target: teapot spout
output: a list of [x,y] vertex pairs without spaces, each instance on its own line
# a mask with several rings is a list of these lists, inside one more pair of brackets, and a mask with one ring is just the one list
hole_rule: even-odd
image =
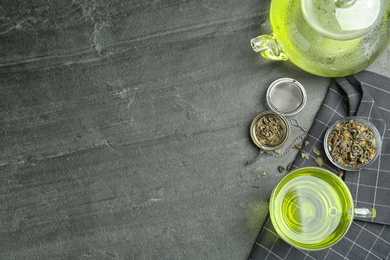
[[285,55],[273,34],[269,35],[261,35],[252,39],[251,40],[251,45],[254,51],[256,52],[260,52],[263,57],[270,60],[288,60],[288,57]]

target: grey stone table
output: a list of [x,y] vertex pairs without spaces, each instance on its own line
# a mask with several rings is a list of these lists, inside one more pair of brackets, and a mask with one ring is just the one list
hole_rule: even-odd
[[[309,99],[305,110],[295,117],[306,127],[310,127],[330,83],[330,79],[309,75],[287,62],[268,62],[250,49],[249,39],[260,34],[270,33],[268,14],[269,0],[229,1],[184,0],[172,1],[147,0],[143,1],[97,0],[49,1],[4,1],[0,1],[0,137],[1,143],[0,172],[0,259],[247,259],[267,212],[268,199],[273,186],[283,174],[276,171],[279,165],[287,165],[295,156],[294,151],[279,161],[267,155],[248,167],[245,163],[259,152],[250,139],[248,127],[255,116],[266,109],[265,94],[267,86],[277,78],[290,77],[297,79],[306,87]],[[390,77],[389,50],[369,69]],[[300,134],[300,129],[292,129],[292,136]],[[262,171],[268,172],[265,176],[257,178]]]

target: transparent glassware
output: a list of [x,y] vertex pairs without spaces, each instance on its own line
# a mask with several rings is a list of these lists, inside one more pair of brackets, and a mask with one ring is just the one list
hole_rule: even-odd
[[356,208],[354,202],[351,192],[343,180],[330,171],[320,167],[301,167],[288,172],[277,184],[273,190],[270,199],[269,208],[271,221],[278,235],[286,242],[296,248],[307,251],[317,251],[332,247],[342,239],[347,233],[352,224],[354,218],[376,218],[376,209],[372,208]]
[[252,47],[256,52],[260,52],[263,57],[270,60],[289,60],[302,69],[316,75],[328,77],[336,77],[350,75],[367,68],[386,50],[390,42],[390,0],[333,0],[329,1],[319,0],[272,0],[270,11],[270,20],[272,32],[270,35],[261,35],[250,40]]
[[[330,162],[340,169],[348,171],[357,171],[362,169],[366,167],[376,160],[380,153],[382,144],[380,135],[377,129],[373,124],[366,120],[361,117],[356,116],[358,117],[348,117],[341,119],[337,121],[327,129],[327,130],[324,137],[324,147],[326,155]],[[336,124],[344,124],[351,120],[353,120],[357,122],[361,125],[363,125],[369,128],[372,132],[374,137],[375,145],[376,148],[374,156],[367,163],[359,165],[355,167],[352,167],[344,166],[339,163],[335,160],[333,158],[331,154],[331,147],[328,147],[327,142],[328,139],[334,128]]]

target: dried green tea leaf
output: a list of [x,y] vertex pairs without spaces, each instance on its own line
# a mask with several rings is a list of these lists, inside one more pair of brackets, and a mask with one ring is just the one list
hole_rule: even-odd
[[285,168],[281,166],[279,166],[278,169],[279,172],[282,173],[285,171]]
[[319,157],[320,158],[315,158],[314,161],[320,166],[322,166],[323,162],[323,159]]
[[277,149],[273,152],[278,155],[281,153],[281,149]]
[[318,156],[320,156],[321,152],[315,147],[312,148],[314,149],[312,149],[314,153]]
[[290,171],[291,165],[292,167],[293,162],[290,162],[286,168],[287,171]]
[[258,120],[256,127],[256,137],[261,144],[268,146],[276,146],[280,144],[285,138],[287,132],[286,131],[286,127],[281,118],[276,115],[269,114],[264,116]]
[[302,147],[302,145],[300,144],[296,144],[294,147],[294,148],[299,149],[303,148]]
[[309,144],[309,141],[305,141],[304,143],[305,147]]
[[307,159],[308,160],[309,159],[309,155],[305,153],[302,152],[301,155],[301,157]]
[[266,172],[265,171],[261,173],[258,175],[258,178],[260,178],[266,175]]

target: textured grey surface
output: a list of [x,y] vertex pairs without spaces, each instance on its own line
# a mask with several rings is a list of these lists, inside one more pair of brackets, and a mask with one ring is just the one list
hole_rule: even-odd
[[[330,80],[305,73],[288,62],[271,62],[263,60],[250,49],[249,39],[260,34],[270,33],[268,14],[269,0],[231,1],[129,1],[97,0],[51,1],[0,1],[0,136],[1,140],[0,175],[0,259],[247,259],[268,210],[268,199],[273,186],[282,175],[276,170],[279,165],[286,166],[295,156],[294,151],[281,160],[266,155],[254,164],[247,166],[246,161],[257,156],[258,150],[250,141],[249,126],[255,116],[266,109],[265,94],[267,86],[278,77],[293,77],[304,85],[308,94],[308,102],[305,109],[295,117],[306,127],[310,126],[327,90]],[[390,77],[389,63],[390,54],[389,50],[369,69]],[[292,137],[300,134],[300,129],[292,129]],[[259,179],[258,174],[264,171],[268,174]]]

